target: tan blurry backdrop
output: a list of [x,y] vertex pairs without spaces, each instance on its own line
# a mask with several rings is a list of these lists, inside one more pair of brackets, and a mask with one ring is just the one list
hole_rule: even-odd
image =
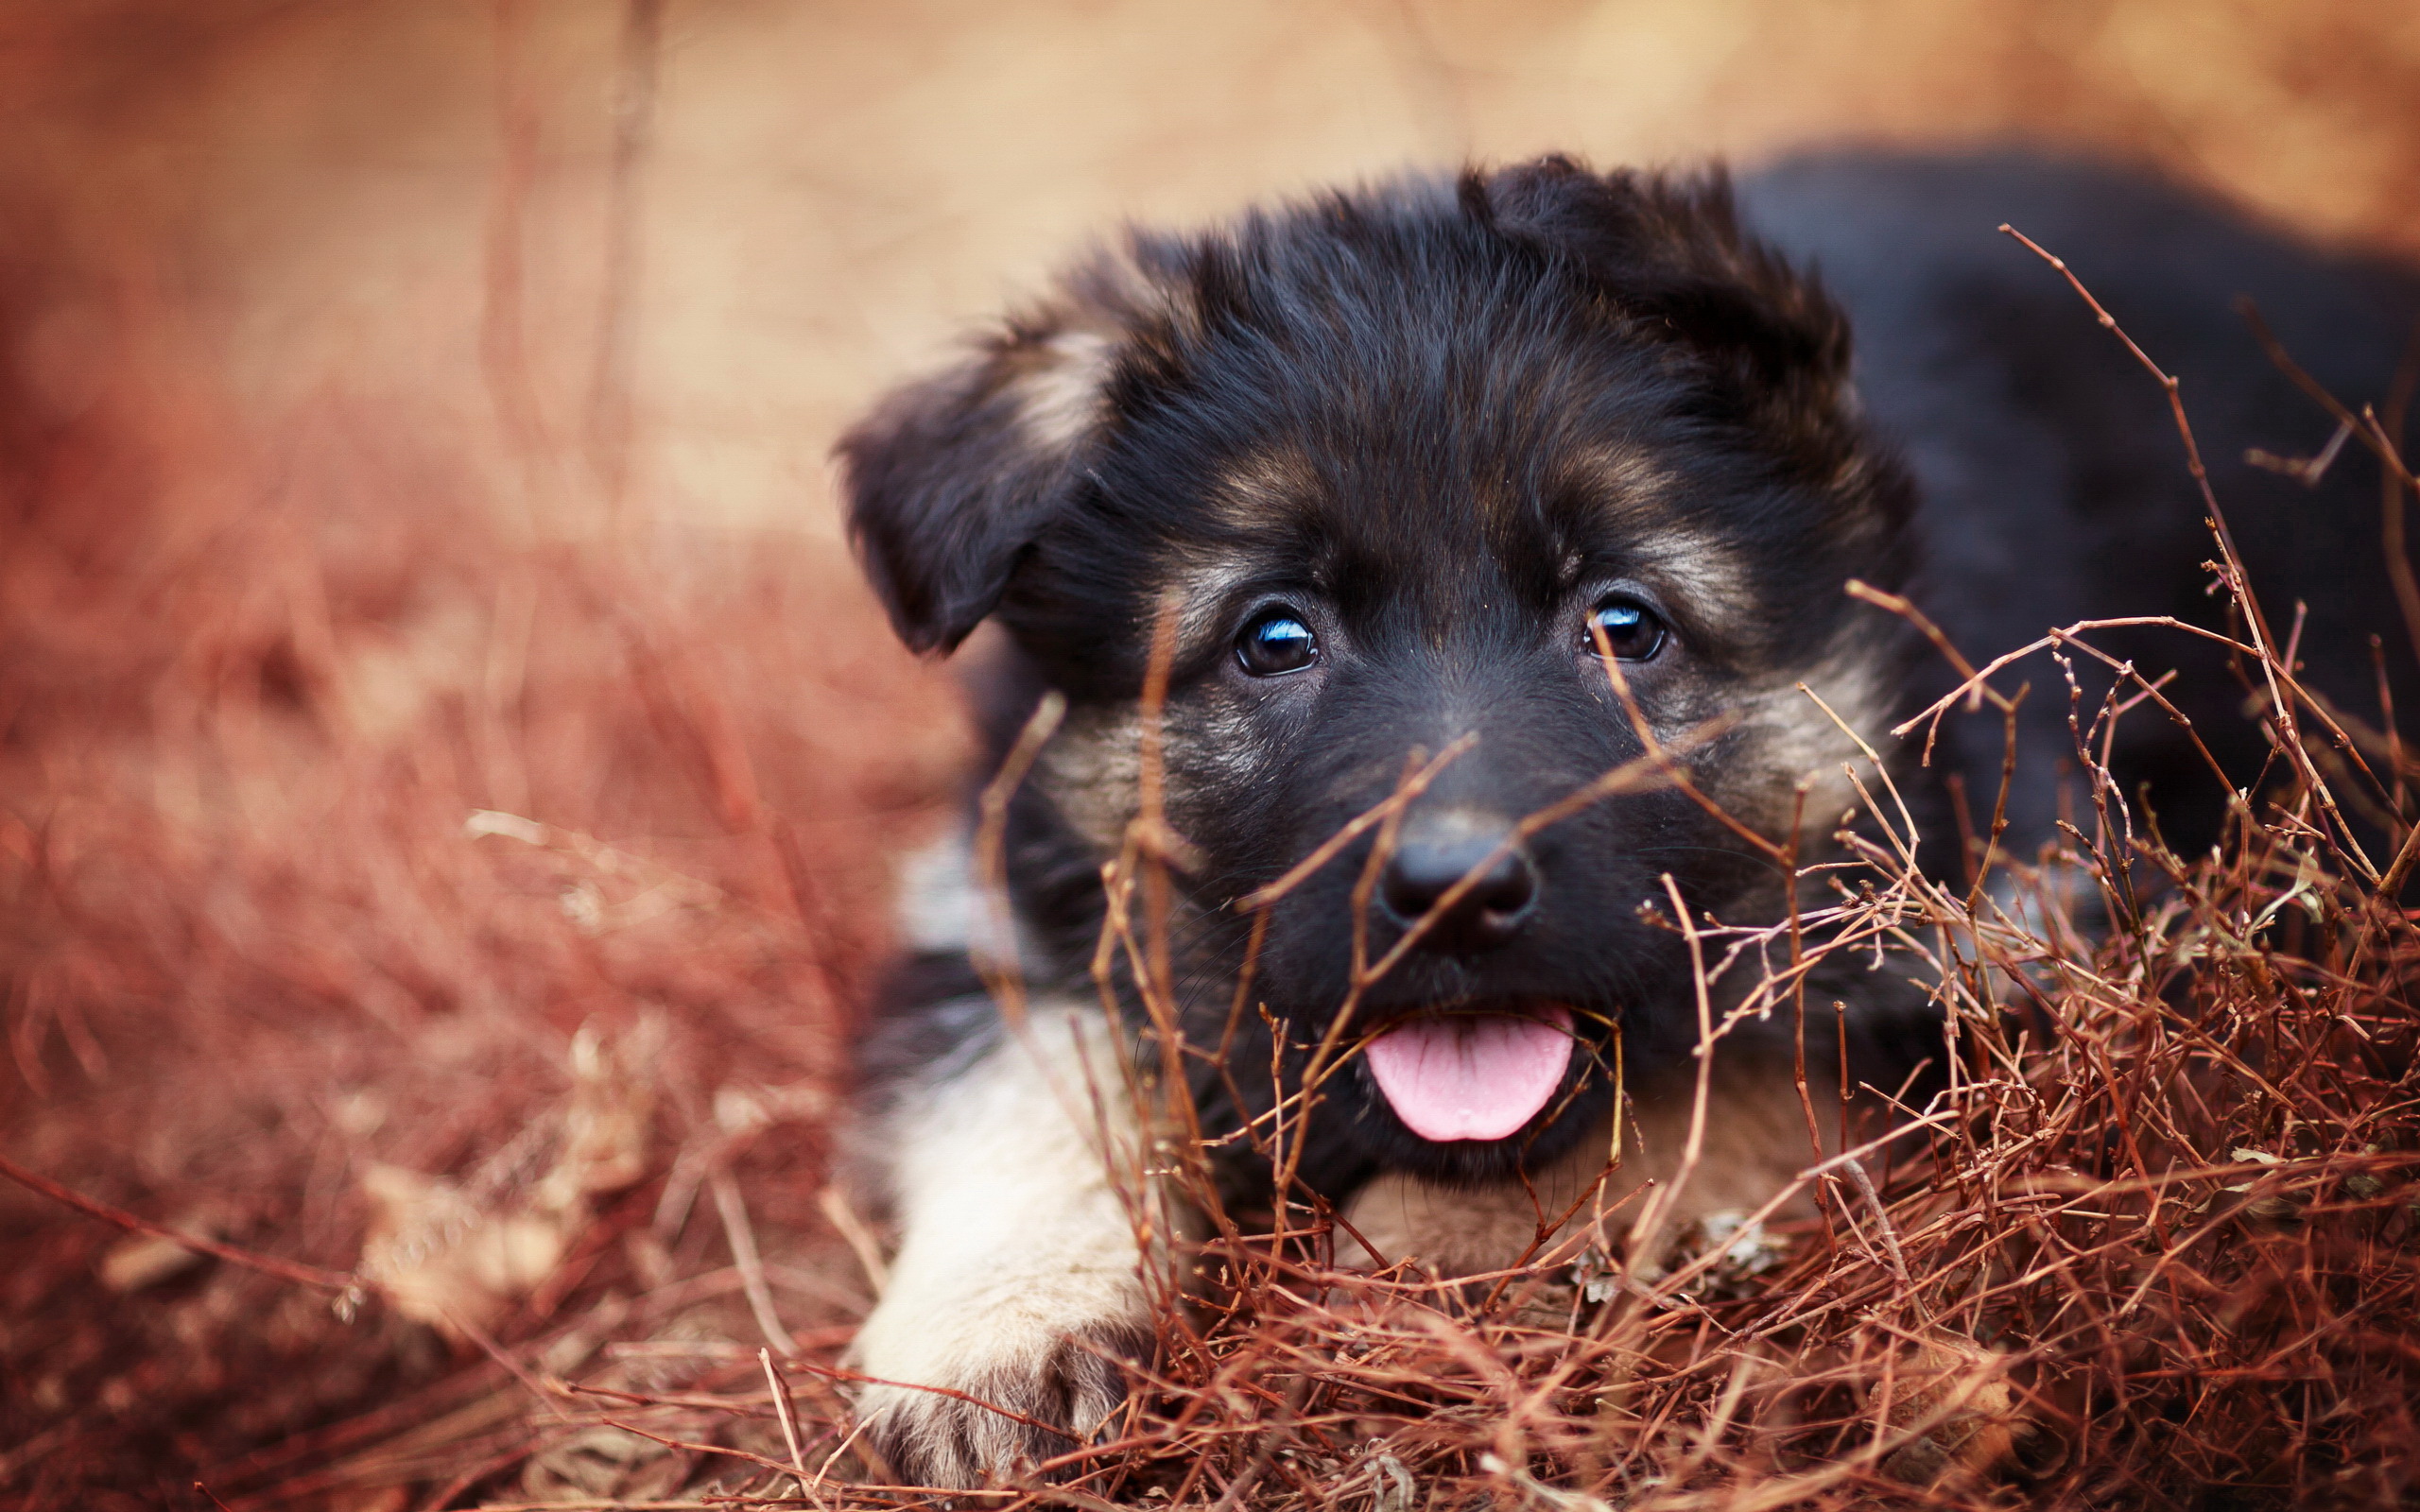
[[[1253,197],[1415,164],[1568,148],[1605,163],[1755,159],[1826,140],[1950,142],[2020,135],[2154,160],[2323,235],[2420,246],[2420,6],[2366,0],[1309,0],[811,3],[807,0],[14,1],[4,26],[8,186],[18,213],[52,221],[43,257],[133,277],[261,425],[336,391],[450,433],[574,530],[617,494],[655,521],[834,531],[826,455],[835,434],[880,386],[936,357],[953,328],[1028,286],[1070,246],[1122,216],[1197,218]],[[69,411],[113,319],[69,300],[26,325],[16,358],[35,393]]]

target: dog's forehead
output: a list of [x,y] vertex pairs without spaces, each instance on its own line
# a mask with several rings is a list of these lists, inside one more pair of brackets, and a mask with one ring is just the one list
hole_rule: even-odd
[[1757,563],[1728,530],[1699,459],[1642,431],[1573,435],[1510,429],[1488,444],[1443,444],[1413,417],[1360,428],[1354,446],[1334,448],[1296,435],[1245,448],[1219,464],[1206,481],[1199,527],[1183,537],[1170,558],[1193,598],[1259,579],[1292,579],[1340,598],[1406,602],[1444,597],[1552,605],[1585,587],[1618,580],[1657,593],[1684,612],[1714,613],[1752,590]]
[[1523,287],[1460,280],[1441,289],[1409,277],[1372,277],[1319,304],[1284,300],[1258,326],[1210,331],[1184,354],[1177,379],[1154,397],[1159,413],[1129,433],[1147,455],[1137,472],[1174,482],[1190,505],[1172,557],[1191,568],[1248,572],[1256,565],[1397,592],[1426,584],[1558,596],[1588,577],[1695,578],[1699,587],[1719,571],[1734,589],[1747,568],[1722,517],[1735,473],[1754,464],[1714,447],[1660,355],[1619,335],[1584,301],[1546,280]]
[[1481,452],[1462,437],[1459,447],[1442,446],[1415,421],[1364,425],[1345,446],[1323,446],[1292,437],[1251,448],[1217,465],[1206,481],[1204,512],[1239,545],[1378,555],[1396,538],[1415,537],[1438,552],[1456,547],[1495,557],[1555,556],[1647,535],[1668,519],[1671,473],[1643,449],[1618,444],[1578,450],[1512,441]]

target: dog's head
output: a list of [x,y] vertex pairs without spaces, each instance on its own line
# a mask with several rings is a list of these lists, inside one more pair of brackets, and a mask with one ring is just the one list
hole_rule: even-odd
[[[1071,711],[1036,769],[1032,799],[1066,843],[1055,882],[1020,876],[1034,907],[1098,908],[1097,863],[1116,851],[1139,803],[1145,689],[1157,626],[1172,627],[1164,721],[1167,817],[1186,843],[1187,968],[1222,1017],[1249,924],[1239,902],[1285,874],[1439,754],[1459,749],[1391,824],[1371,826],[1270,908],[1252,993],[1298,1046],[1321,1040],[1350,1002],[1345,1070],[1329,1087],[1367,1150],[1392,1164],[1476,1177],[1550,1151],[1603,1108],[1602,1052],[1617,1025],[1631,1064],[1696,1040],[1689,946],[1672,927],[1666,875],[1695,917],[1747,923],[1773,916],[1788,883],[1742,827],[1780,846],[1839,823],[1849,735],[1884,715],[1899,641],[1842,591],[1852,576],[1890,587],[1905,573],[1910,487],[1854,421],[1843,318],[1814,284],[1738,232],[1723,183],[1592,172],[1551,158],[1515,168],[1323,198],[1188,238],[1138,235],[1066,278],[1051,301],[986,339],[962,366],[896,395],[842,443],[855,535],[901,635],[922,650],[951,648],[989,616]],[[1654,743],[1684,773],[1540,818]],[[1417,935],[1387,974],[1355,990],[1354,960],[1379,958]]]

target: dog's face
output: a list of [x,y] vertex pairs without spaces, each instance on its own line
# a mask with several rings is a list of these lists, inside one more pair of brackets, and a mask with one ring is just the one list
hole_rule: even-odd
[[[1393,793],[1411,769],[1452,752],[1393,824],[1370,828],[1270,908],[1251,996],[1283,1027],[1295,1069],[1349,1006],[1344,1069],[1325,1089],[1336,1123],[1378,1160],[1436,1175],[1486,1176],[1555,1152],[1604,1108],[1611,1035],[1634,1067],[1696,1040],[1689,944],[1674,927],[1666,876],[1697,920],[1762,922],[1785,897],[1786,872],[1741,828],[1782,849],[1837,825],[1845,794],[1839,765],[1885,713],[1899,641],[1842,592],[1852,576],[1892,586],[1903,572],[1909,489],[1845,413],[1846,334],[1822,295],[1736,233],[1722,188],[1595,175],[1552,160],[1495,174],[1321,200],[1191,240],[1140,239],[1069,278],[1055,302],[989,341],[965,367],[901,394],[844,443],[856,535],[903,635],[921,648],[951,646],[990,614],[1071,712],[1035,770],[1040,837],[1021,852],[1027,903],[1076,936],[1098,915],[1096,873],[1139,811],[1146,681],[1158,626],[1170,626],[1164,730],[1166,816],[1185,843],[1184,964],[1200,1010],[1223,1022],[1250,922],[1238,905]],[[1655,745],[1682,774],[1539,817]],[[1413,943],[1382,977],[1355,986],[1355,961],[1383,958],[1410,932]]]

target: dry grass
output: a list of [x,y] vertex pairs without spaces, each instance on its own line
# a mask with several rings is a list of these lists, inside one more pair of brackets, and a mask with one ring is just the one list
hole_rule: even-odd
[[885,953],[886,851],[943,810],[964,747],[943,681],[897,652],[837,548],[786,538],[568,538],[518,520],[485,469],[406,394],[317,400],[270,450],[227,414],[162,319],[149,348],[121,352],[103,390],[62,423],[23,393],[0,395],[8,466],[0,509],[0,1147],[11,1162],[182,1229],[364,1280],[340,1315],[326,1294],[91,1223],[9,1185],[0,1197],[0,1494],[37,1507],[179,1503],[199,1471],[226,1495],[437,1482],[523,1441],[522,1402],[495,1399],[474,1332],[510,1346],[623,1316],[613,1338],[694,1337],[749,1316],[716,1196],[737,1169],[751,1217],[813,1270],[783,1301],[788,1320],[828,1326],[863,1302],[819,1257],[821,1136],[852,1017]]
[[[294,456],[222,455],[207,404],[157,387],[98,406],[64,433],[21,432],[0,568],[0,703],[9,719],[0,869],[13,1102],[0,1119],[12,1162],[219,1246],[213,1260],[12,1194],[0,1342],[0,1487],[34,1506],[195,1504],[372,1510],[477,1505],[907,1507],[933,1495],[879,1484],[855,1449],[838,1356],[881,1264],[873,1238],[821,1183],[839,1040],[884,945],[867,904],[898,829],[934,808],[959,747],[932,696],[901,696],[904,663],[830,627],[865,608],[813,549],[515,537],[439,453],[377,454],[362,416],[334,408]],[[1800,921],[1812,951],[1904,951],[1940,982],[1956,1079],[1908,1143],[1810,1172],[1820,1220],[1690,1240],[1669,1268],[1595,1249],[1464,1286],[1335,1269],[1328,1216],[1294,1202],[1226,1213],[1196,1252],[1204,1305],[1166,1309],[1164,1348],[1104,1440],[974,1504],[1323,1508],[2394,1505],[2412,1495],[2420,1320],[2414,1015],[2404,988],[2420,938],[2399,899],[2420,838],[2399,739],[2303,699],[2220,534],[2221,576],[2241,603],[2239,654],[2278,753],[2217,856],[2169,854],[2095,765],[2111,719],[2158,716],[2139,680],[2081,715],[2081,801],[2060,854],[2012,859],[1979,814],[1967,885],[1926,881],[1886,782],[1862,771],[1874,823],[1829,905]],[[1152,1004],[1155,825],[1143,826],[1122,874],[1113,949]],[[1705,969],[1765,974],[1761,1002],[1800,1009],[1788,930],[1701,934]],[[1973,682],[1982,707],[2096,652],[2083,626]],[[2412,485],[2382,425],[2355,424],[2395,483]],[[254,481],[275,474],[302,505],[261,509]]]

